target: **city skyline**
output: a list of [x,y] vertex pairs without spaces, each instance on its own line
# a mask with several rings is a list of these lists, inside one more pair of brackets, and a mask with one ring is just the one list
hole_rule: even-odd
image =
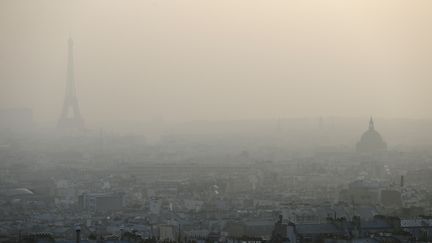
[[[367,117],[431,119],[432,115],[428,106],[432,101],[428,93],[432,76],[429,67],[430,41],[432,37],[427,30],[427,22],[431,17],[426,13],[430,3],[419,1],[407,4],[402,1],[384,1],[380,3],[369,1],[350,3],[335,1],[315,4],[274,2],[263,5],[257,1],[249,1],[246,9],[242,9],[243,4],[224,1],[207,5],[193,1],[181,3],[175,2],[137,2],[127,7],[106,0],[103,4],[91,4],[81,1],[67,4],[44,1],[49,5],[6,0],[1,11],[4,20],[0,25],[4,38],[0,44],[3,57],[0,108],[28,107],[32,109],[36,121],[48,122],[57,120],[63,97],[66,53],[63,44],[70,33],[75,40],[77,89],[83,115],[91,125],[107,121],[141,121],[164,120],[168,122],[180,122],[198,120],[276,119],[280,117]],[[41,14],[41,18],[27,13],[30,6]],[[14,67],[22,62],[25,73]],[[109,19],[116,17],[117,22],[110,23]]]
[[432,1],[427,0],[66,0],[0,0],[0,243],[393,243],[432,242],[432,98],[432,88]]

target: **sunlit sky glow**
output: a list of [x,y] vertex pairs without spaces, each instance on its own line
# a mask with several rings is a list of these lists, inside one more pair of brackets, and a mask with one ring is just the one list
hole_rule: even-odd
[[110,120],[148,120],[158,117],[174,121],[201,119],[209,120],[315,116],[336,116],[359,117],[366,116],[432,118],[432,95],[432,1],[366,0],[289,1],[285,0],[170,0],[116,1],[112,0],[76,1],[39,0],[35,1],[5,0],[0,2],[0,108],[32,107],[36,121],[55,121],[59,115],[64,93],[66,62],[66,42],[69,35],[75,39],[76,73],[77,90],[83,115],[89,123]]

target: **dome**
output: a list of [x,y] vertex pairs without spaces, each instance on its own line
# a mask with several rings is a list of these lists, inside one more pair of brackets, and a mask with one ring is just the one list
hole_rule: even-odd
[[25,196],[29,195],[33,195],[34,193],[28,189],[26,188],[16,188],[12,189],[9,189],[5,191],[2,192],[2,194],[8,197]]
[[388,148],[386,144],[379,133],[375,130],[374,125],[373,119],[371,117],[369,124],[369,129],[363,133],[360,140],[357,144],[357,152],[373,153],[376,152],[384,151]]

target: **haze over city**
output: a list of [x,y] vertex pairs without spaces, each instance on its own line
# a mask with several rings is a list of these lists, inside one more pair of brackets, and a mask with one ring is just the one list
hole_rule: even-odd
[[82,111],[87,123],[96,125],[100,123],[119,124],[126,121],[164,120],[169,121],[266,119],[302,117],[345,117],[366,118],[372,115],[387,118],[432,118],[432,114],[428,106],[432,101],[429,93],[431,89],[432,37],[430,30],[432,2],[426,1],[248,1],[169,1],[130,1],[126,4],[118,1],[2,1],[0,18],[1,86],[1,108],[27,107],[33,110],[35,120],[43,123],[54,122],[58,119],[64,94],[64,84],[67,55],[66,42],[69,36],[75,41],[75,72],[77,92]]
[[309,0],[87,0],[5,0],[0,2],[0,243],[393,243],[432,242],[432,112],[430,108],[432,84],[432,2],[419,0]]

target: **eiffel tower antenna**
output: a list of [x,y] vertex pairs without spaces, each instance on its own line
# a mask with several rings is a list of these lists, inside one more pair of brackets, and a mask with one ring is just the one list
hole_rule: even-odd
[[68,43],[68,51],[67,72],[66,85],[64,101],[62,111],[58,123],[58,128],[66,130],[84,130],[84,122],[80,112],[78,100],[76,94],[75,82],[74,77],[74,69],[73,46],[73,40],[69,36]]

